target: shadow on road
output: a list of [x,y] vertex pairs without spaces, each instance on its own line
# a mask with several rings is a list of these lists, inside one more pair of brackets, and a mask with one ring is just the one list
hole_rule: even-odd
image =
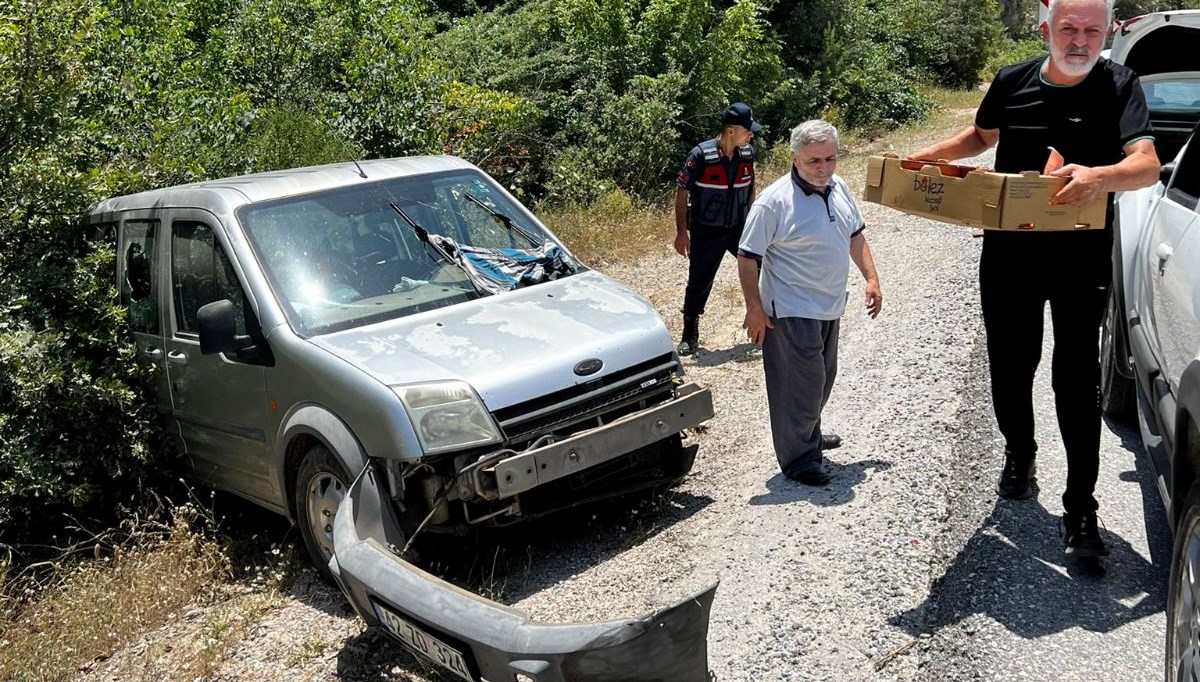
[[[1164,610],[1168,578],[1170,535],[1156,486],[1136,431],[1110,422],[1109,427],[1121,440],[1122,449],[1132,453],[1136,470],[1121,473],[1120,480],[1139,483],[1151,559],[1147,561],[1124,538],[1102,527],[1101,533],[1112,554],[1100,563],[1065,558],[1058,532],[1059,514],[1050,512],[1038,499],[1019,501],[999,499],[992,510],[940,578],[936,579],[924,603],[889,620],[912,635],[931,634],[976,614],[984,614],[1017,636],[1028,639],[1054,634],[1073,627],[1103,633]],[[1043,490],[1039,495],[1058,508],[1053,494]]]
[[[402,680],[422,679],[431,682],[448,682],[461,679],[441,672],[437,667],[412,653],[378,629],[372,628],[346,640],[342,648],[337,655],[337,678],[343,682]],[[413,674],[420,674],[419,679]]]
[[766,482],[768,493],[754,496],[748,501],[752,505],[774,505],[807,502],[820,506],[833,506],[847,503],[855,498],[854,488],[866,480],[869,471],[880,472],[888,469],[893,465],[885,460],[871,459],[845,464],[834,462],[827,457],[823,466],[832,479],[825,487],[812,487],[790,480],[780,472]]
[[749,342],[743,342],[726,349],[710,350],[701,345],[694,356],[694,365],[701,367],[710,367],[722,365],[731,362],[743,363],[761,361],[761,353],[757,344]]

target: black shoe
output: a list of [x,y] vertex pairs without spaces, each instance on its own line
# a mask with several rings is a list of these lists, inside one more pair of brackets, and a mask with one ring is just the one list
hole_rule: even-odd
[[685,315],[681,340],[676,350],[680,356],[685,356],[690,355],[696,352],[698,348],[698,324],[699,316],[691,316]]
[[1000,497],[1010,499],[1027,499],[1034,496],[1036,492],[1036,467],[1035,460],[1031,457],[1027,459],[1015,456],[1006,451],[1005,458],[1005,464],[996,488],[997,493]]
[[1060,536],[1064,545],[1064,551],[1067,556],[1079,558],[1092,558],[1108,556],[1109,551],[1100,536],[1098,530],[1098,517],[1093,511],[1080,514],[1064,513],[1060,522]]
[[825,434],[821,436],[820,449],[823,450],[831,450],[840,447],[842,443],[842,439],[840,436],[833,434]]
[[829,475],[821,468],[815,468],[796,473],[784,473],[788,478],[805,485],[819,487],[827,485],[831,479]]

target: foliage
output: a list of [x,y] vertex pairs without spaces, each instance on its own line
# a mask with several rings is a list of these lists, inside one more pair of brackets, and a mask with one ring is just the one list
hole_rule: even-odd
[[837,125],[874,130],[890,129],[921,117],[930,108],[930,103],[899,68],[896,54],[890,45],[866,39],[863,34],[855,36],[847,27],[831,28],[824,42],[825,48],[821,57],[822,70],[821,75],[827,100],[825,116]]
[[1017,41],[1001,40],[998,50],[992,57],[984,68],[984,76],[989,79],[1003,66],[1017,63],[1037,56],[1046,54],[1046,46],[1044,41],[1040,39],[1028,39]]
[[688,147],[716,132],[718,114],[732,100],[761,101],[778,86],[782,72],[779,47],[766,22],[766,5],[757,0],[740,0],[725,8],[709,0],[650,0],[643,4],[614,0],[535,1],[507,6],[458,22],[434,41],[456,78],[480,86],[504,89],[524,99],[542,116],[536,129],[529,130],[527,149],[542,165],[528,176],[541,185],[547,201],[585,201],[618,187],[646,198],[660,194]]
[[[122,72],[97,69],[93,58],[117,30],[104,9],[74,0],[20,1],[0,19],[0,97],[6,102],[0,121],[0,244],[0,406],[0,525],[6,538],[19,538],[67,510],[85,512],[112,500],[135,482],[154,454],[149,412],[139,393],[147,375],[133,363],[133,350],[121,321],[124,313],[114,305],[111,249],[89,249],[75,219],[94,198],[94,190],[116,178],[81,160],[89,151],[105,148],[113,156],[123,153],[107,125],[98,125],[86,83]],[[123,94],[139,86],[117,79],[113,88]]]
[[900,65],[928,82],[953,88],[976,85],[979,81],[979,75],[1003,33],[995,0],[927,0],[923,2],[867,2],[871,18],[866,20],[869,30],[875,34],[871,42],[893,45]]

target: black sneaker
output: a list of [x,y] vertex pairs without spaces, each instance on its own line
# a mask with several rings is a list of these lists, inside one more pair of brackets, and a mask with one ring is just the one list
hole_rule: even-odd
[[1026,459],[1015,456],[1006,451],[1005,458],[1005,464],[996,487],[996,492],[1000,497],[1008,499],[1027,499],[1033,497],[1036,492],[1036,464],[1033,458]]
[[1100,536],[1098,530],[1098,516],[1093,512],[1078,514],[1064,513],[1060,522],[1060,536],[1064,545],[1064,551],[1067,556],[1079,558],[1092,558],[1108,556],[1109,551]]

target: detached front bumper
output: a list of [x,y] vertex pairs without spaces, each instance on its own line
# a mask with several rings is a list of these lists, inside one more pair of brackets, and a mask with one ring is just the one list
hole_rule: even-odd
[[334,524],[335,555],[329,564],[354,608],[368,625],[379,625],[407,646],[465,680],[500,682],[648,682],[654,680],[678,682],[706,682],[708,678],[706,641],[710,609],[717,584],[670,608],[638,618],[581,624],[544,624],[531,622],[525,613],[488,600],[446,582],[397,557],[387,546],[396,526],[379,474],[371,466],[351,487],[341,505]]

